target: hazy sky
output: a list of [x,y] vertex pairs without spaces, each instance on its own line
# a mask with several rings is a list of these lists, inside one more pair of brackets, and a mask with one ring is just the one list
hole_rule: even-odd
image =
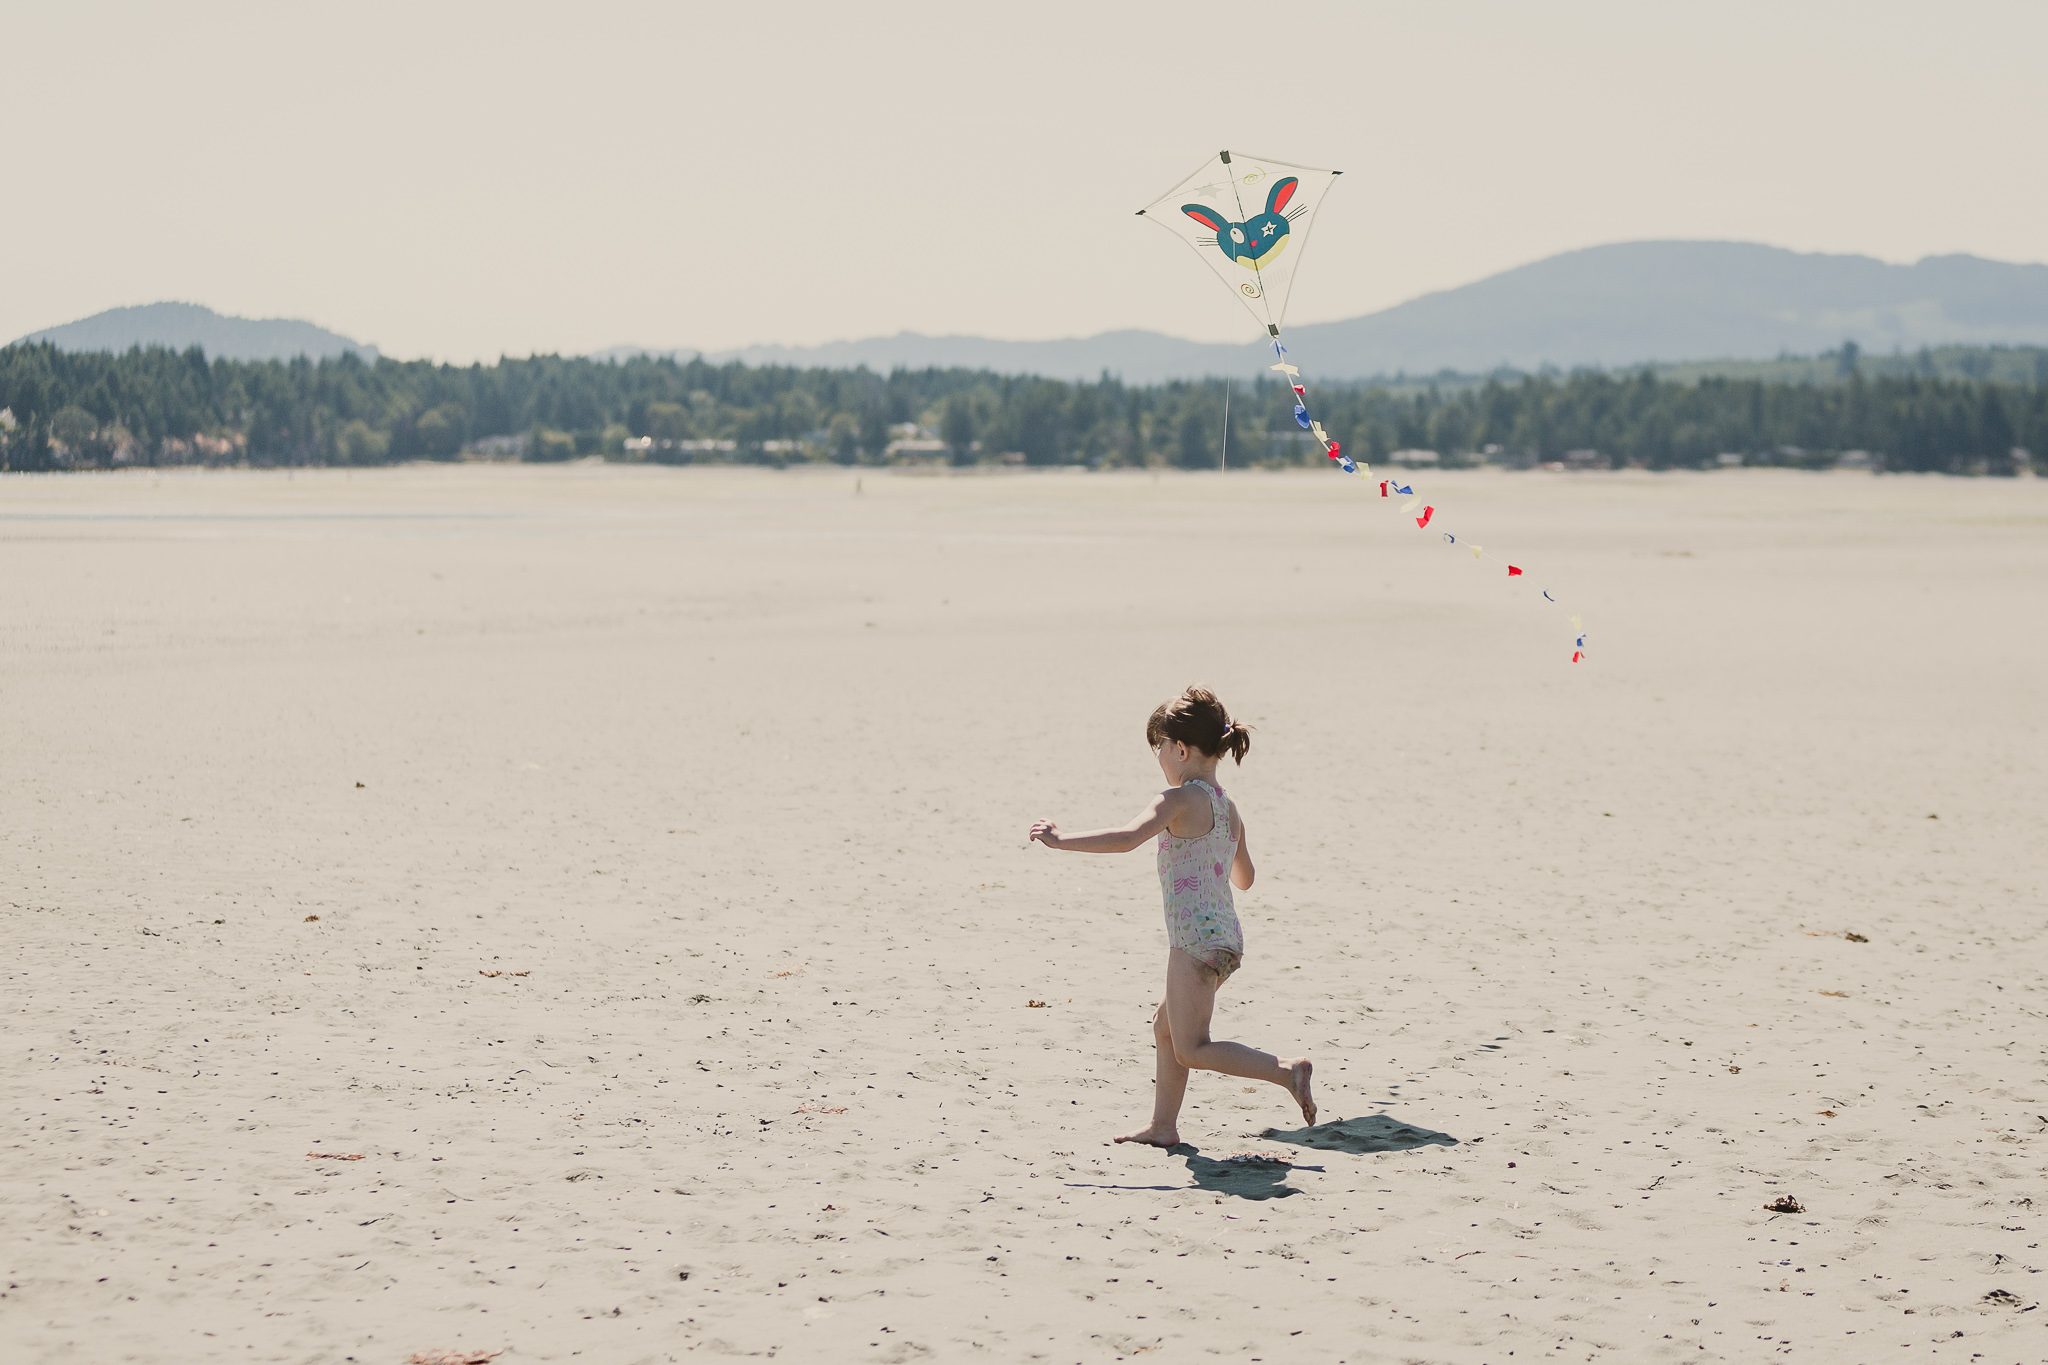
[[122,304],[181,298],[240,315],[305,317],[401,355],[460,360],[631,343],[720,347],[920,331],[1047,339],[1133,326],[1211,340],[1247,336],[1251,319],[1180,244],[1132,212],[1221,146],[1347,171],[1323,207],[1289,313],[1295,323],[1345,318],[1577,246],[1651,237],[1732,238],[1905,261],[1948,251],[2027,261],[2048,260],[2048,2],[1995,0],[1460,3],[881,3],[277,4],[0,3],[8,56],[0,96],[8,154],[0,163],[0,340]]

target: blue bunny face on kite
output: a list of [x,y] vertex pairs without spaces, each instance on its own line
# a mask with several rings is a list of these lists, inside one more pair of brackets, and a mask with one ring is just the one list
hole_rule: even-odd
[[1241,223],[1232,222],[1215,210],[1200,204],[1182,205],[1182,212],[1216,233],[1216,244],[1225,255],[1245,267],[1258,271],[1279,256],[1287,241],[1291,225],[1284,211],[1300,183],[1294,176],[1277,181],[1269,192],[1265,211]]

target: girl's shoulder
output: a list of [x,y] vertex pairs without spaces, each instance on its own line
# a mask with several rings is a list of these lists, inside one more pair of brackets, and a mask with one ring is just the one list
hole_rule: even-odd
[[1161,813],[1165,818],[1168,833],[1179,839],[1198,838],[1214,826],[1214,812],[1210,787],[1195,781],[1190,781],[1161,792]]

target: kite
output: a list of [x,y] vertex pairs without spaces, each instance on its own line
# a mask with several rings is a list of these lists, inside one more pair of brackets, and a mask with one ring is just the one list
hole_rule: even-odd
[[[1276,358],[1269,368],[1287,381],[1294,395],[1293,417],[1300,428],[1311,433],[1333,464],[1343,472],[1374,483],[1370,466],[1355,461],[1309,412],[1306,387],[1281,338],[1287,306],[1316,210],[1342,172],[1298,165],[1224,150],[1137,212],[1185,241],[1260,324]],[[1378,481],[1380,498],[1402,497],[1402,514],[1413,518],[1418,529],[1429,529],[1439,510],[1396,480]],[[1548,589],[1535,590],[1570,621],[1575,640],[1572,663],[1586,658],[1586,635],[1580,618],[1566,611]],[[1505,568],[1507,579],[1529,581],[1525,569],[1466,542],[1475,560],[1491,560]],[[1444,544],[1457,545],[1457,537],[1437,522]]]

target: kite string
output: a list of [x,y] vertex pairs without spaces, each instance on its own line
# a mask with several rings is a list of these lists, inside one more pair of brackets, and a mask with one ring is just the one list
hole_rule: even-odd
[[[1344,472],[1371,481],[1370,464],[1362,466],[1342,452],[1340,443],[1329,436],[1308,411],[1305,385],[1301,382],[1299,369],[1286,361],[1287,352],[1276,333],[1270,340],[1278,362],[1270,367],[1287,379],[1295,395],[1296,423],[1309,429],[1323,446],[1327,455]],[[1405,516],[1418,504],[1423,504],[1422,516],[1416,518],[1417,529],[1426,529],[1437,510],[1414,493],[1413,488],[1392,479],[1379,483],[1381,498],[1388,498],[1389,488],[1410,500],[1401,506]],[[1557,608],[1570,624],[1576,637],[1572,662],[1581,662],[1586,656],[1586,634],[1581,617],[1565,608],[1547,589],[1538,589],[1544,600]],[[1505,567],[1510,578],[1526,576],[1526,570],[1488,553],[1482,546],[1468,544],[1476,560],[1488,559]],[[1447,530],[1439,530],[1447,544],[1457,545],[1457,535]]]
[[1225,399],[1223,419],[1222,442],[1219,459],[1219,472],[1227,472],[1227,454],[1229,427],[1230,401],[1230,380],[1226,375],[1225,390]]

